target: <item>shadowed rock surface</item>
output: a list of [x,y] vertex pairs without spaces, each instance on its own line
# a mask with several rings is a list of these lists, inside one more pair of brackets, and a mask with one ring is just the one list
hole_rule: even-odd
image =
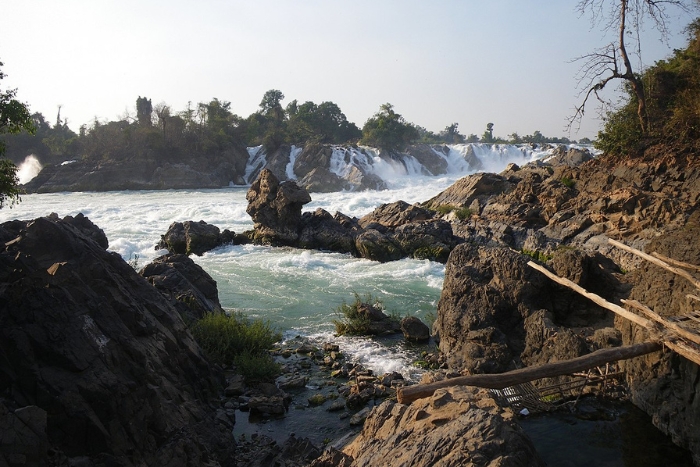
[[[234,465],[233,450],[236,444],[231,434],[232,421],[216,418],[221,376],[209,367],[172,302],[141,277],[117,254],[108,252],[93,238],[101,238],[100,230],[86,219],[59,219],[56,215],[31,221],[10,221],[0,227],[0,343],[0,460],[13,466],[23,459],[36,461],[35,465]],[[33,438],[12,429],[21,421],[32,428]]]

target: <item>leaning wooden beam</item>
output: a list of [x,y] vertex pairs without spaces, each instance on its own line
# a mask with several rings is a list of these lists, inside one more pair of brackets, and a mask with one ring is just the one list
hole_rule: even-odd
[[628,359],[660,350],[662,349],[662,345],[656,342],[646,342],[641,344],[605,349],[601,349],[586,355],[569,360],[544,364],[540,366],[523,368],[505,373],[472,375],[453,378],[431,383],[404,387],[397,390],[397,398],[399,403],[408,404],[418,399],[431,396],[438,389],[453,386],[461,385],[495,389],[501,389],[538,379],[566,375],[592,368],[610,362]]
[[700,281],[691,275],[686,271],[676,268],[657,258],[612,239],[608,239],[609,243],[621,249],[636,255],[652,263],[684,278],[693,284],[696,288],[700,289]]
[[627,310],[620,306],[612,303],[597,295],[586,290],[568,279],[559,277],[540,265],[531,261],[526,264],[531,267],[539,271],[552,280],[577,292],[600,306],[609,310],[645,328],[650,329],[652,323],[648,320]]
[[663,343],[666,347],[698,365],[700,365],[700,349],[695,346],[691,343],[686,342],[682,340],[678,340],[676,341],[664,341]]
[[645,314],[646,316],[667,328],[673,330],[678,336],[700,345],[700,335],[698,335],[685,329],[674,322],[666,319],[636,300],[620,300],[625,304],[629,305]]
[[652,252],[651,255],[660,260],[673,265],[687,269],[698,271],[700,271],[700,266],[698,266],[680,261],[667,257],[656,252]]

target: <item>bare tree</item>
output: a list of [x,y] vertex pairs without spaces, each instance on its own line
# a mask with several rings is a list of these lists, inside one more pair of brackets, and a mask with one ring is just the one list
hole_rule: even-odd
[[626,39],[631,38],[633,53],[639,57],[641,53],[640,33],[645,19],[650,19],[664,41],[668,38],[669,7],[677,7],[684,11],[689,11],[686,0],[581,0],[576,8],[581,15],[590,14],[594,25],[602,24],[604,31],[617,31],[617,39],[597,50],[576,59],[583,62],[578,78],[583,102],[575,108],[575,113],[569,120],[569,128],[580,123],[589,99],[593,96],[599,101],[603,109],[609,107],[610,103],[599,94],[611,80],[621,79],[628,83],[637,100],[637,112],[642,133],[646,134],[649,129],[649,121],[647,113],[647,101],[643,82],[640,77],[641,70],[635,72],[631,62]]

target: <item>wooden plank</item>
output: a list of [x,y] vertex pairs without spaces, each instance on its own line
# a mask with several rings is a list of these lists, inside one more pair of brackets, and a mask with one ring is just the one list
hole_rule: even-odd
[[618,305],[614,304],[595,294],[587,291],[573,282],[565,278],[561,278],[551,272],[542,266],[531,261],[526,264],[531,267],[539,271],[552,280],[577,292],[600,306],[609,310],[645,328],[649,329],[651,325],[650,321],[625,309]]
[[695,278],[686,271],[672,266],[659,259],[619,242],[612,239],[608,239],[609,243],[615,246],[638,256],[652,263],[686,279],[697,288],[700,289],[700,281]]
[[698,335],[685,329],[677,324],[661,316],[646,306],[635,300],[620,300],[624,303],[629,305],[642,312],[651,319],[673,331],[681,337],[695,343],[700,345],[700,335]]
[[461,385],[495,389],[500,389],[543,378],[566,375],[585,370],[610,362],[628,359],[663,349],[659,342],[645,342],[629,346],[601,349],[586,355],[565,361],[549,363],[534,367],[529,367],[498,374],[483,374],[458,377],[427,384],[421,384],[397,389],[397,398],[399,403],[408,404],[418,399],[431,396],[438,389],[453,386]]

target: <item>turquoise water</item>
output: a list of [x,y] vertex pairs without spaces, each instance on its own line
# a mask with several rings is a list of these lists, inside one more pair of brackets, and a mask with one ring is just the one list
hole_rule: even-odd
[[[337,308],[344,302],[353,302],[355,292],[363,296],[369,294],[383,302],[388,312],[423,317],[436,310],[444,275],[444,265],[432,261],[408,259],[384,264],[340,254],[288,248],[243,245],[221,247],[194,259],[217,281],[221,303],[224,308],[240,310],[252,317],[267,319],[287,337],[302,335],[324,340],[332,339]],[[142,267],[164,251],[156,251],[154,246],[174,221],[199,220],[238,232],[252,228],[252,221],[246,212],[245,187],[213,190],[126,191],[102,193],[25,194],[17,207],[0,210],[0,223],[12,219],[33,219],[55,212],[60,216],[84,214],[105,231],[110,243],[109,249],[118,253],[126,260],[137,260]],[[331,212],[339,211],[358,217],[370,212],[381,203],[402,199],[412,203],[428,199],[453,181],[445,178],[435,178],[413,187],[410,183],[391,190],[355,193],[312,194],[313,201],[304,208],[311,210],[321,207]],[[400,371],[408,376],[415,371],[411,366],[415,353],[395,345],[389,346],[367,339],[339,339],[349,354],[378,371]]]

